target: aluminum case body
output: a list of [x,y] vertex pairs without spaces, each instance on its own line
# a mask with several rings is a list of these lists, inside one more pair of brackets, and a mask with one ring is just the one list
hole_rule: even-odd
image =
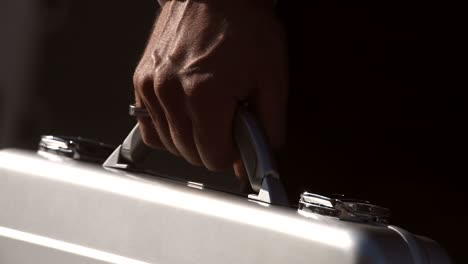
[[201,184],[179,181],[103,167],[52,155],[48,157],[32,152],[11,149],[0,151],[0,263],[11,264],[42,263],[199,263],[270,263],[310,263],[333,264],[380,263],[418,264],[427,263],[450,263],[445,251],[435,242],[390,225],[357,223],[311,213],[300,212],[296,209],[270,205],[248,199],[244,197],[205,188]]

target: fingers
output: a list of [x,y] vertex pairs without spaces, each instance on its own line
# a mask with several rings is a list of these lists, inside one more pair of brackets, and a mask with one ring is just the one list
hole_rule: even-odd
[[[166,149],[175,155],[179,155],[189,162],[194,165],[203,165],[207,168],[214,171],[221,171],[233,166],[236,174],[240,179],[246,179],[247,175],[236,149],[233,139],[233,120],[238,102],[231,97],[223,94],[218,87],[223,85],[210,78],[197,78],[184,88],[177,78],[166,77],[164,78],[140,82],[136,91],[137,104],[143,104],[149,111],[151,118],[140,117],[139,121],[141,126],[142,136],[146,144],[154,148],[162,148]],[[257,90],[252,99],[255,112],[273,148],[278,149],[284,144],[285,132],[287,95],[285,89],[281,87],[281,82],[268,81],[267,77],[260,89]]]
[[167,150],[173,154],[182,157],[191,164],[199,166],[203,164],[200,157],[194,141],[192,127],[192,123],[186,108],[186,97],[182,86],[177,77],[170,76],[170,72],[163,68],[159,68],[151,75],[155,77],[140,78],[136,77],[135,85],[135,89],[137,104],[142,104],[149,112],[150,118],[141,117],[139,119],[143,141],[149,146],[155,148],[161,148]]
[[[155,149],[160,149],[164,148],[162,143],[154,126],[151,117],[147,117],[139,116],[138,118],[139,128],[143,142],[148,146]],[[135,105],[138,107],[142,107],[142,106],[146,107],[141,96],[139,91],[143,90],[142,86],[152,86],[152,81],[148,79],[139,78],[135,77],[134,79],[135,93],[135,101],[136,101]]]
[[[233,120],[238,103],[233,96],[225,95],[219,87],[226,86],[226,83],[218,83],[211,78],[197,77],[193,82],[185,82],[185,88],[177,78],[172,78],[167,75],[159,74],[160,78],[147,78],[142,81],[137,82],[135,91],[136,95],[137,106],[143,104],[148,110],[151,117],[139,117],[139,121],[143,140],[149,146],[155,148],[164,148],[175,155],[179,155],[193,165],[202,165],[210,170],[217,171],[225,170],[232,166],[238,178],[242,181],[248,181],[248,177],[233,140]],[[264,78],[252,96],[253,110],[266,134],[270,145],[276,150],[283,146],[285,137],[287,90],[284,86],[284,82],[271,78]]]
[[193,79],[197,80],[189,83],[189,87],[183,87],[178,78],[172,77],[166,73],[155,72],[154,78],[144,78],[136,81],[135,89],[137,104],[144,105],[149,112],[151,118],[139,117],[143,141],[152,148],[163,148],[176,155],[180,155],[193,165],[202,165],[213,171],[222,171],[231,167],[234,159],[234,145],[232,131],[233,119],[237,104],[233,97],[223,93],[219,88],[224,83],[216,83],[212,80],[206,80],[202,77]]
[[154,86],[153,81],[145,81],[144,85],[139,87],[139,93],[141,94],[141,98],[145,107],[148,111],[150,115],[154,128],[164,148],[170,152],[174,155],[179,156],[179,151],[175,146],[169,129],[169,125],[164,111],[157,96],[155,91],[160,88]]
[[234,98],[223,93],[224,89],[227,84],[223,82],[218,82],[209,77],[198,76],[195,81],[190,82],[190,87],[186,87],[188,99],[188,108],[190,116],[192,120],[194,141],[198,150],[201,160],[206,168],[213,171],[222,171],[232,167],[235,151],[232,131],[234,114],[236,109],[237,103]]
[[189,162],[194,165],[203,165],[211,171],[224,171],[233,165],[234,147],[232,131],[232,124],[237,102],[230,96],[225,95],[216,88],[221,84],[216,85],[212,80],[205,82],[201,77],[189,88],[184,88],[178,79],[164,74],[155,74],[156,78],[151,82],[149,78],[136,82],[135,89],[137,104],[143,104],[148,111],[151,118],[139,117],[141,128],[142,138],[147,145],[157,148],[164,148],[175,155],[179,155]]
[[192,122],[187,111],[187,99],[185,95],[183,87],[178,78],[169,78],[159,79],[155,78],[154,87],[157,97],[161,103],[161,106],[164,111],[167,122],[169,125],[169,130],[173,145],[175,146],[182,157],[190,163],[194,165],[201,166],[202,162],[195,143],[193,135]]

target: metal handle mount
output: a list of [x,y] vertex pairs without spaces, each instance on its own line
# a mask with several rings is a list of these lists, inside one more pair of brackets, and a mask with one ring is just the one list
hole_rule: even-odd
[[254,116],[241,107],[238,111],[235,119],[234,136],[248,175],[252,189],[259,194],[249,195],[249,198],[277,205],[289,206],[286,193],[280,179],[279,174],[270,149],[266,140],[266,138]]

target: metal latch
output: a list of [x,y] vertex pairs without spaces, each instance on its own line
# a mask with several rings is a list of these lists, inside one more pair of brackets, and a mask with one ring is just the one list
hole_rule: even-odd
[[299,207],[300,212],[309,212],[338,218],[342,220],[359,222],[387,224],[390,214],[390,210],[386,208],[372,204],[368,201],[352,199],[347,199],[343,197],[328,197],[307,192],[305,192],[300,196]]
[[97,163],[101,163],[105,161],[116,147],[98,141],[80,137],[46,135],[41,137],[41,139],[38,145],[38,152],[43,152],[56,155],[70,158],[81,161]]

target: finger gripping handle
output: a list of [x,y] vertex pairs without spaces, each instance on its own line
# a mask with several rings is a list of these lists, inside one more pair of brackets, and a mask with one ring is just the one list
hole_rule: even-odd
[[[240,106],[234,119],[234,138],[247,172],[250,184],[256,194],[249,196],[250,198],[269,203],[278,205],[289,206],[284,189],[279,176],[272,154],[265,136],[255,117],[248,111],[245,106]],[[123,161],[128,164],[139,164],[152,151],[143,143],[138,124],[130,133],[119,148],[118,157],[113,158],[111,157],[106,161],[105,166],[112,167],[122,167],[113,163],[119,163]],[[141,111],[147,110],[133,107],[133,112],[131,108],[130,114],[135,113],[142,114]]]

